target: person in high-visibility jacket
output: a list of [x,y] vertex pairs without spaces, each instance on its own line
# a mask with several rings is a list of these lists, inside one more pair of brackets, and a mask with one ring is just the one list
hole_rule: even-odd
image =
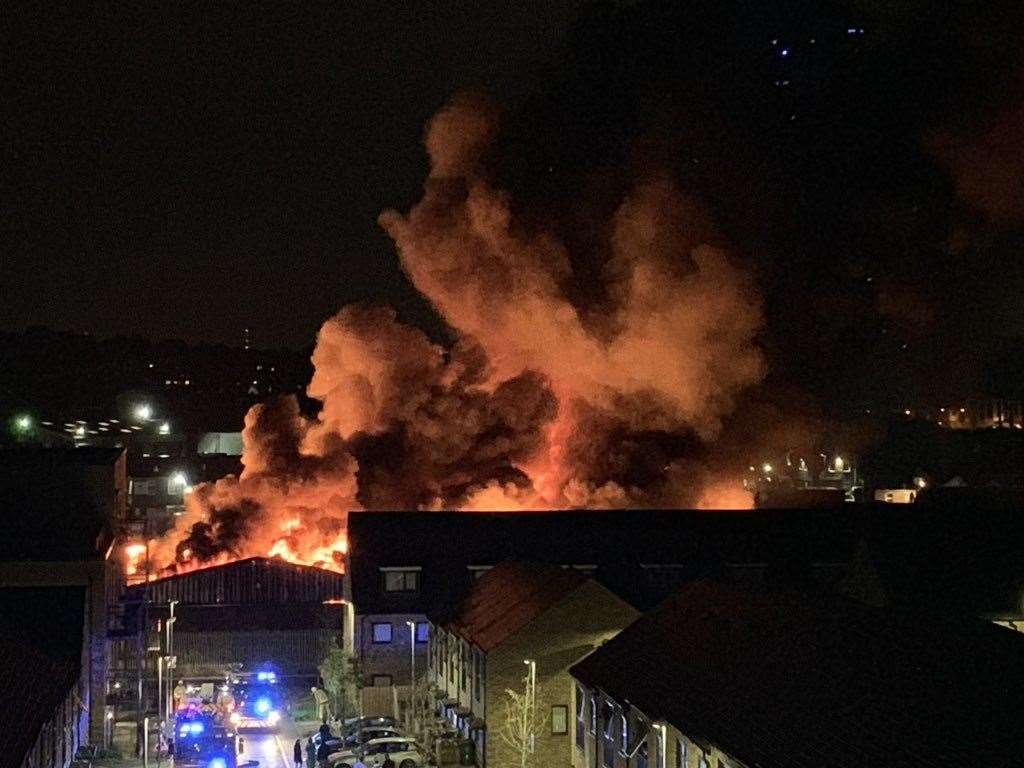
[[314,686],[311,690],[317,709],[317,719],[325,723],[330,717],[329,699],[327,692],[322,689]]
[[179,710],[185,708],[187,701],[187,690],[182,680],[179,680],[172,693],[174,709]]

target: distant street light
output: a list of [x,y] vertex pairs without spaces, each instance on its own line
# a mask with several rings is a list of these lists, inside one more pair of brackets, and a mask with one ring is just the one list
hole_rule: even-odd
[[769,463],[765,463],[762,467],[763,470],[765,474],[770,474],[773,470],[773,466]]
[[841,456],[836,456],[834,463],[835,470],[838,472],[844,472],[845,462]]
[[170,434],[170,427],[169,423],[165,422],[161,424],[158,430],[160,435],[166,435]]
[[134,413],[137,420],[144,421],[148,421],[152,416],[152,407],[148,404],[141,404],[136,407]]
[[21,415],[16,418],[15,422],[15,426],[20,433],[28,432],[32,426],[32,418],[28,415]]

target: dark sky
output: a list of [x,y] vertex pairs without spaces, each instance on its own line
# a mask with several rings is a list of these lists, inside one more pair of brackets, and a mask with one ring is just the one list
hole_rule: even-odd
[[768,322],[763,337],[773,376],[820,397],[856,403],[877,397],[958,396],[969,389],[1000,390],[990,379],[1021,382],[1005,361],[1022,359],[1024,273],[1024,6],[1008,3],[846,0],[842,2],[715,0],[449,2],[259,4],[27,3],[3,14],[0,242],[4,268],[0,328],[41,324],[102,334],[128,333],[237,344],[248,325],[260,345],[308,346],[321,320],[349,301],[392,303],[403,318],[433,331],[439,323],[401,274],[393,247],[375,223],[381,209],[408,207],[419,195],[427,163],[421,140],[427,119],[461,88],[485,88],[507,110],[490,164],[498,183],[511,191],[521,218],[553,227],[570,247],[581,308],[600,299],[601,225],[632,184],[653,169],[666,171],[705,205],[737,254],[754,270],[765,297]]
[[0,327],[41,324],[102,334],[125,333],[238,343],[244,326],[252,326],[258,344],[307,346],[322,319],[354,299],[392,302],[410,320],[429,323],[426,310],[400,273],[393,247],[375,223],[381,209],[414,201],[427,167],[421,140],[426,120],[459,88],[485,88],[508,104],[538,86],[581,2],[574,0],[504,3],[489,10],[486,3],[447,0],[443,2],[255,4],[243,3],[28,3],[3,15],[2,249],[5,275]]

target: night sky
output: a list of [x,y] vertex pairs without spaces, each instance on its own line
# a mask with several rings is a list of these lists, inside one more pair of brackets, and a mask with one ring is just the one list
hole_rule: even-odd
[[103,4],[26,4],[5,18],[3,31],[2,240],[5,287],[0,326],[15,329],[34,323],[97,333],[236,343],[249,325],[258,345],[306,347],[322,319],[353,300],[392,303],[403,318],[437,335],[441,325],[401,273],[393,246],[375,222],[382,208],[407,208],[418,196],[427,165],[420,138],[428,118],[460,89],[485,89],[506,111],[504,129],[490,160],[494,177],[511,192],[524,218],[555,228],[570,245],[586,306],[586,276],[598,270],[603,255],[592,223],[606,219],[629,185],[653,169],[670,173],[705,205],[734,251],[758,275],[769,319],[763,337],[774,380],[817,394],[861,401],[896,385],[940,397],[1016,379],[1002,358],[1023,335],[1024,110],[1021,10],[1010,4],[895,2],[702,2],[590,3],[565,1],[527,3],[308,3],[257,10],[249,4]]

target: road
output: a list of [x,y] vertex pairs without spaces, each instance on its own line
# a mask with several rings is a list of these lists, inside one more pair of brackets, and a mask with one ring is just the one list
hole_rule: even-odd
[[239,756],[239,765],[252,760],[258,761],[260,768],[293,768],[292,761],[292,744],[294,739],[286,743],[284,734],[248,733],[244,735],[245,742],[243,754]]

